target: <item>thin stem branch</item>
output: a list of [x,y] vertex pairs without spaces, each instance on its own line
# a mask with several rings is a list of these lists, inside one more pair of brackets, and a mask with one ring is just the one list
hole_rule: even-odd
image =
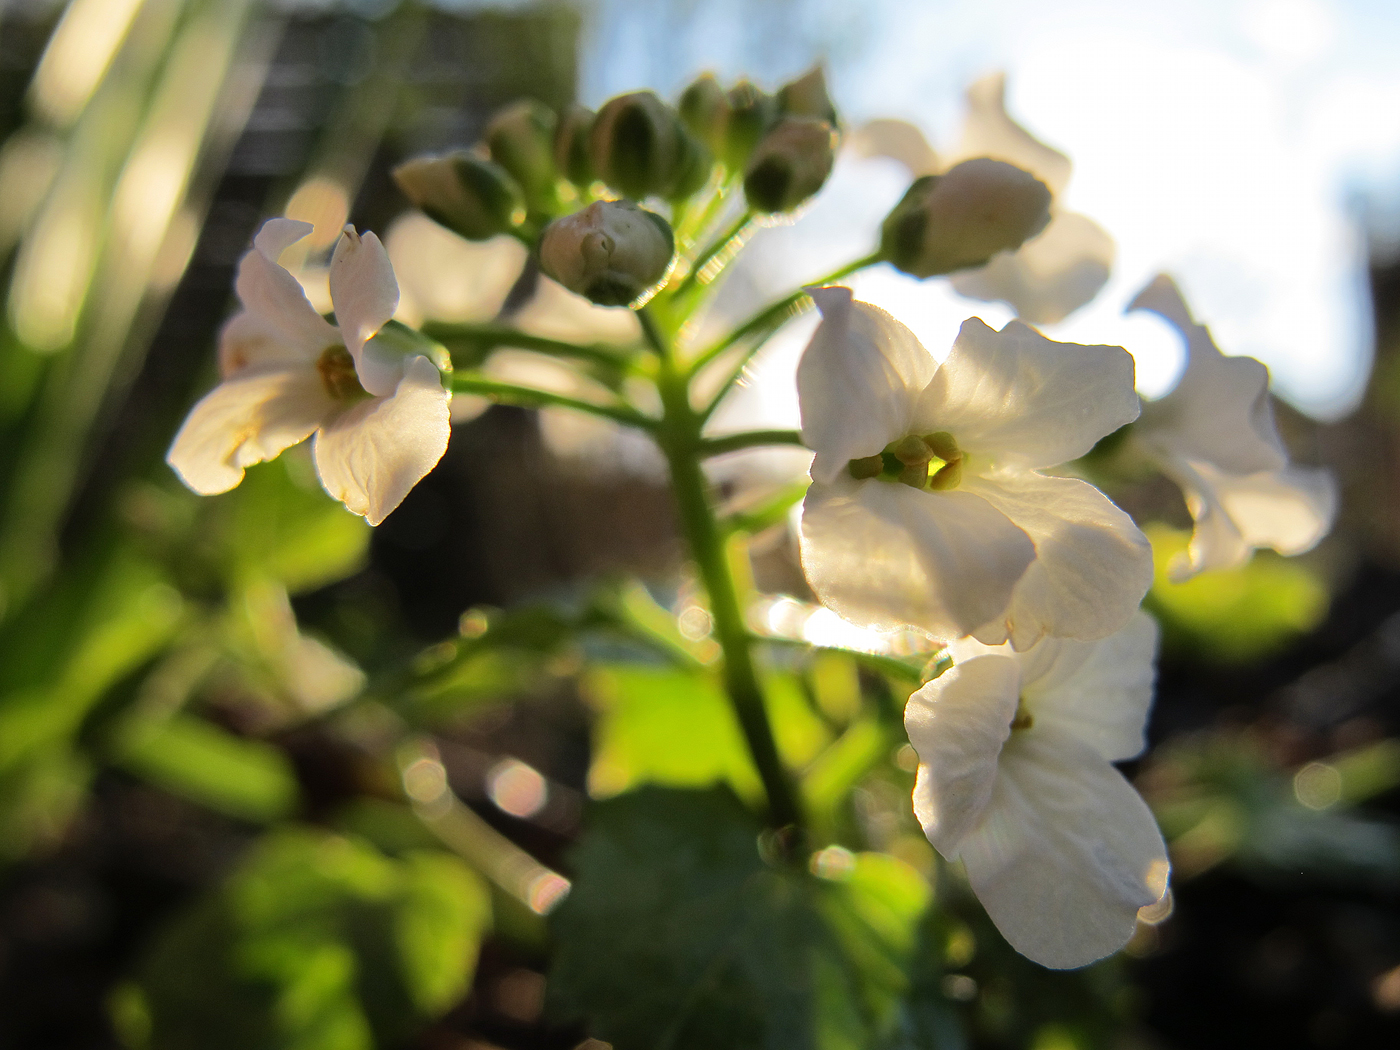
[[803,499],[808,488],[808,481],[804,480],[786,487],[770,498],[751,509],[734,513],[722,524],[727,534],[742,533],[755,534],[775,525],[786,517],[792,506]]
[[[688,367],[692,376],[731,347],[750,336],[768,333],[779,326],[791,316],[805,309],[809,298],[804,288],[828,284],[881,261],[877,252],[844,265],[826,276],[810,282],[801,289],[797,289],[756,313],[698,355]],[[761,341],[750,350],[756,349]]]
[[803,446],[799,431],[782,429],[743,432],[711,438],[701,439],[699,453],[702,459],[756,446],[769,445]]
[[[692,293],[696,288],[710,284],[731,258],[735,255],[756,226],[755,214],[747,209],[692,261],[689,272],[674,292],[673,297],[677,299]],[[711,274],[705,275],[706,268],[720,256],[726,256]]]
[[466,342],[486,344],[492,346],[507,346],[550,354],[555,356],[575,358],[613,366],[625,365],[625,349],[598,345],[583,345],[531,335],[506,326],[478,324],[429,323],[423,325],[421,330],[424,335],[451,348],[453,342]]
[[611,419],[621,424],[655,432],[660,422],[643,414],[634,408],[623,405],[602,405],[525,386],[458,374],[454,374],[451,379],[453,392],[482,396],[498,403],[530,408],[564,407]]

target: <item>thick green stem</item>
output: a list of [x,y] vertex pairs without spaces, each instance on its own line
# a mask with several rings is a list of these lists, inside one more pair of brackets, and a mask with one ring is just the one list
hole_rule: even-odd
[[687,376],[677,370],[665,343],[643,310],[643,327],[663,363],[659,385],[665,413],[656,437],[669,464],[681,525],[708,597],[714,633],[722,652],[724,685],[767,795],[773,826],[801,828],[802,816],[797,794],[778,753],[766,707],[735,582],[726,559],[724,537],[710,501],[708,485],[700,465],[703,443],[700,433],[702,422],[690,404]]

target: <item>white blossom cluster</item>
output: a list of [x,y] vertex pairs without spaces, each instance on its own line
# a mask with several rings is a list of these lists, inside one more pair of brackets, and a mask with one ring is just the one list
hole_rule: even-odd
[[[1310,549],[1330,527],[1336,498],[1329,474],[1291,466],[1273,421],[1266,368],[1254,359],[1223,356],[1165,276],[1145,288],[1132,307],[1156,312],[1180,331],[1187,347],[1186,373],[1170,395],[1143,405],[1135,389],[1133,357],[1122,347],[1053,342],[1030,324],[1056,321],[1091,298],[1107,278],[1113,242],[1090,220],[1058,208],[1069,161],[1022,131],[1002,110],[999,79],[973,87],[971,120],[948,166],[910,126],[880,121],[849,136],[851,148],[897,156],[919,176],[945,172],[932,186],[930,214],[942,215],[966,196],[996,206],[1022,182],[975,186],[979,158],[1016,166],[1050,200],[1024,244],[950,276],[964,295],[1009,302],[1022,316],[998,331],[971,317],[941,362],[898,319],[837,285],[808,289],[822,316],[796,372],[802,441],[814,454],[798,537],[804,574],[821,603],[851,624],[886,631],[913,627],[945,643],[953,666],[912,694],[905,723],[920,760],[912,806],[930,841],[946,859],[962,861],[971,885],[1008,941],[1029,958],[1051,967],[1079,967],[1121,948],[1134,931],[1138,911],[1163,897],[1170,865],[1152,813],[1114,764],[1140,754],[1154,685],[1157,627],[1139,607],[1153,580],[1152,548],[1132,518],[1077,472],[1074,463],[1115,432],[1181,487],[1196,528],[1175,577],[1239,564],[1260,546],[1291,554]],[[394,271],[377,237],[345,229],[328,271],[337,324],[322,319],[277,256],[311,228],[289,219],[271,219],[240,264],[236,287],[242,306],[219,337],[222,382],[193,409],[170,449],[168,461],[192,489],[209,495],[233,488],[247,468],[314,434],[314,461],[327,492],[373,524],[380,523],[442,456],[449,437],[448,365],[407,329],[388,327],[400,299]],[[936,228],[919,228],[911,250],[958,258]]]

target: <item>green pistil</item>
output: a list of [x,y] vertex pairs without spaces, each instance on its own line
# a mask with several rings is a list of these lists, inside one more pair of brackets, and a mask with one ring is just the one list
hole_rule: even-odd
[[875,479],[904,484],[919,490],[944,491],[954,489],[960,484],[965,456],[950,433],[941,431],[923,435],[908,435],[886,446],[880,454],[851,460],[848,465],[849,475],[858,480]]

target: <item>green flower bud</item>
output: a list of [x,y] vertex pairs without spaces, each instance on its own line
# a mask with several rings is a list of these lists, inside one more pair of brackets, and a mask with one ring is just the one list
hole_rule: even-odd
[[538,101],[525,99],[511,104],[498,111],[488,123],[484,136],[492,158],[520,184],[530,205],[540,210],[548,211],[553,202],[556,173],[553,149],[556,121],[555,113]]
[[633,304],[665,277],[674,254],[674,236],[666,220],[628,200],[598,201],[579,211],[554,221],[544,230],[539,251],[541,267],[548,276],[601,306],[619,306]]
[[724,162],[733,170],[745,170],[755,147],[778,117],[777,100],[747,80],[741,80],[728,94],[729,111],[723,155]]
[[392,177],[408,199],[438,223],[471,240],[483,240],[518,227],[526,218],[523,194],[519,186],[503,168],[466,150],[458,150],[444,155],[419,157],[400,164],[392,172]]
[[882,224],[881,255],[900,270],[922,278],[985,264],[996,253],[1017,248],[1049,223],[1050,190],[1028,172],[1004,162],[982,157],[962,162],[941,176],[927,176],[917,179]]
[[834,128],[838,125],[837,113],[827,91],[824,70],[821,65],[815,65],[803,76],[780,88],[777,97],[778,106],[783,114],[811,117],[826,121]]
[[716,154],[721,154],[725,147],[727,126],[730,114],[729,99],[712,74],[706,72],[689,85],[681,95],[678,105],[680,117],[692,134]]
[[595,118],[593,111],[576,104],[568,107],[557,122],[554,140],[554,160],[557,170],[577,186],[588,186],[596,177],[589,154],[589,137]]
[[710,168],[710,159],[705,149],[687,130],[677,113],[649,90],[616,97],[604,105],[597,115],[590,136],[590,153],[594,168],[599,177],[628,197],[639,199],[654,195],[674,200],[684,198],[704,184]]
[[783,117],[761,140],[754,151],[745,174],[744,189],[747,202],[755,211],[772,213],[792,211],[820,190],[832,170],[835,152],[835,133],[826,121],[808,117]]

